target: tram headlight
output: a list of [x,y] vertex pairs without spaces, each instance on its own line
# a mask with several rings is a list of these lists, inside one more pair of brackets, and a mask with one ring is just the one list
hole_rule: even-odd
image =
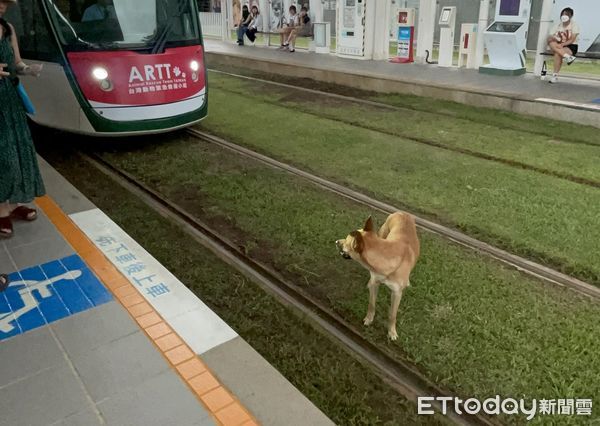
[[190,64],[190,67],[192,71],[197,72],[199,69],[199,64],[196,60],[192,60]]
[[105,68],[101,67],[97,67],[92,70],[92,74],[95,79],[98,80],[100,87],[103,91],[113,91],[113,85],[108,76],[108,72]]
[[96,78],[98,80],[104,80],[108,78],[108,72],[105,68],[101,67],[98,67],[93,69],[92,73],[95,79]]

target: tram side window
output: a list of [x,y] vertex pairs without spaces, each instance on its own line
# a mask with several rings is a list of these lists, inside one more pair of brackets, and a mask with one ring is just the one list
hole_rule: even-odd
[[17,34],[19,38],[19,46],[23,57],[27,59],[31,59],[54,62],[60,62],[60,53],[55,43],[54,37],[47,27],[46,21],[39,8],[39,3],[35,0],[20,0],[15,7],[10,8],[5,18],[14,25]]

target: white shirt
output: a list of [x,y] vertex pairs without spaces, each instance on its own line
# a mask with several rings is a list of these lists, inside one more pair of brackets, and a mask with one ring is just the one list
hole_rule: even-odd
[[262,17],[259,13],[258,15],[254,16],[249,26],[249,28],[253,28],[257,30],[260,30],[262,27]]
[[563,38],[561,42],[568,41],[574,33],[576,36],[575,41],[574,39],[573,44],[577,44],[579,38],[580,30],[579,26],[575,21],[571,19],[565,27],[562,22],[554,25],[551,30],[551,36],[559,35]]
[[299,26],[299,16],[297,13],[294,15],[290,15],[288,18],[287,22],[288,26]]

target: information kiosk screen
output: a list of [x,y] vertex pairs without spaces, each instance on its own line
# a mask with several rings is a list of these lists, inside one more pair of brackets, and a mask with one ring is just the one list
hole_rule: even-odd
[[499,15],[508,16],[518,16],[520,8],[520,0],[500,0]]
[[495,22],[486,30],[489,32],[494,32],[513,33],[517,31],[523,24],[524,23],[512,22]]

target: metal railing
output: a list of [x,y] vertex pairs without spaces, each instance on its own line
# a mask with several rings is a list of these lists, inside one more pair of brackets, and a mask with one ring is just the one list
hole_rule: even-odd
[[200,12],[199,15],[202,28],[202,32],[204,36],[215,37],[223,37],[224,26],[223,25],[223,18],[222,13],[208,12]]

